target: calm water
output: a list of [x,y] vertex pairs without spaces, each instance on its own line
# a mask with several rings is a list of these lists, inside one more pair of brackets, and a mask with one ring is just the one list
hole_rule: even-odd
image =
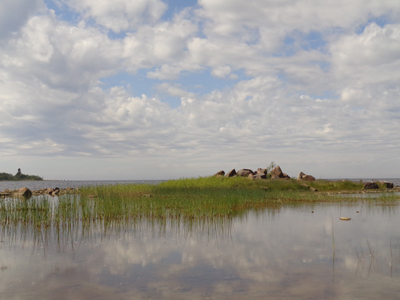
[[13,190],[23,188],[21,187],[26,187],[32,190],[36,190],[44,188],[56,188],[54,187],[65,188],[70,187],[74,188],[78,188],[84,186],[110,185],[123,184],[156,184],[161,182],[165,180],[132,180],[118,181],[108,180],[110,181],[102,180],[73,181],[67,180],[46,180],[44,181],[0,181],[0,191],[3,191],[5,189]]
[[[230,219],[188,223],[168,221],[162,224],[152,221],[143,221],[128,225],[116,224],[107,227],[102,223],[90,228],[75,227],[58,231],[53,228],[36,235],[34,230],[15,224],[6,230],[3,226],[0,247],[0,299],[342,299],[400,299],[400,203],[373,203],[368,200],[350,204],[332,204],[328,203],[292,206],[288,205],[255,211],[249,211],[243,215]],[[339,221],[341,216],[350,217],[352,221]]]

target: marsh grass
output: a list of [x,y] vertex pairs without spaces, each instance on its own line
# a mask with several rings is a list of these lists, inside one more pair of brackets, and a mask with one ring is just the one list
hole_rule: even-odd
[[[326,192],[353,191],[362,189],[362,183],[356,183],[349,181],[331,181],[319,180],[311,182],[306,182],[294,180],[251,180],[239,177],[233,178],[202,177],[194,179],[171,180],[157,184],[96,186],[82,188],[79,195],[60,196],[56,201],[48,197],[37,197],[30,200],[22,200],[9,198],[0,202],[0,220],[3,224],[13,220],[20,220],[40,226],[49,226],[49,224],[63,224],[68,220],[78,220],[85,225],[95,221],[107,222],[118,222],[122,224],[144,219],[161,221],[166,220],[196,220],[232,217],[243,214],[246,210],[264,208],[279,203],[300,202],[343,201],[343,197],[332,195],[327,196]],[[388,201],[398,199],[398,197],[389,195],[384,197]],[[311,192],[310,187],[314,188],[321,192]]]
[[[34,197],[28,200],[9,198],[0,201],[0,222],[2,226],[3,236],[8,229],[18,226],[22,228],[35,228],[39,233],[49,227],[55,232],[61,231],[67,234],[74,232],[74,228],[97,228],[106,233],[111,230],[123,231],[129,228],[134,229],[144,222],[150,226],[156,226],[161,229],[167,226],[184,226],[212,232],[212,228],[223,227],[230,222],[232,217],[245,215],[248,210],[257,210],[289,203],[351,201],[359,201],[359,199],[344,199],[338,195],[328,196],[325,192],[336,192],[345,190],[349,192],[361,189],[363,184],[346,181],[329,181],[319,180],[312,182],[306,182],[294,180],[251,180],[239,177],[233,178],[202,177],[195,179],[187,179],[173,180],[154,185],[149,184],[141,185],[121,185],[86,187],[82,188],[79,195],[67,195],[53,198],[45,196],[41,197]],[[388,196],[385,201],[389,202],[399,199],[393,196]],[[311,192],[309,187],[313,187],[322,192]]]
[[[248,211],[261,213],[266,208],[277,213],[283,205],[302,205],[306,202],[316,203],[321,202],[359,202],[358,198],[344,198],[339,195],[326,195],[331,193],[345,191],[349,193],[362,188],[362,183],[321,181],[307,182],[292,180],[250,180],[246,178],[228,178],[206,177],[205,178],[173,180],[154,185],[120,185],[85,187],[80,190],[80,194],[55,197],[45,196],[37,196],[30,199],[8,198],[0,200],[0,238],[10,244],[17,240],[34,241],[34,247],[56,244],[61,250],[68,246],[72,249],[83,240],[100,240],[133,233],[150,232],[162,236],[169,229],[174,230],[185,238],[192,235],[203,236],[216,240],[230,237],[233,218],[245,218]],[[390,208],[399,198],[389,194],[381,199],[382,209]],[[312,192],[309,187],[314,187],[321,192]]]

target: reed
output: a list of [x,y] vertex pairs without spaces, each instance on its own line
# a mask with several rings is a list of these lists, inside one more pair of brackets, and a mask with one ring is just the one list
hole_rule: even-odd
[[[150,228],[162,234],[166,227],[175,228],[187,235],[200,232],[212,236],[228,236],[231,229],[231,222],[234,217],[245,217],[248,210],[260,211],[267,207],[279,209],[283,203],[301,205],[305,202],[361,201],[355,198],[348,199],[335,195],[327,196],[327,192],[352,191],[362,188],[361,184],[350,182],[333,182],[325,181],[305,182],[294,180],[251,180],[239,177],[233,178],[202,177],[195,179],[184,179],[167,181],[159,184],[98,186],[82,188],[77,195],[63,195],[58,197],[38,196],[28,199],[8,198],[0,200],[0,233],[2,240],[33,239],[37,245],[44,245],[50,240],[56,240],[61,249],[71,242],[88,238],[105,237]],[[397,196],[385,196],[382,203],[393,203]],[[313,187],[323,192],[312,192],[309,187]],[[332,231],[333,250],[335,245]]]
[[[156,220],[160,222],[167,220],[177,220],[186,222],[196,220],[216,220],[245,214],[247,209],[258,209],[283,203],[319,202],[324,201],[359,201],[359,199],[344,199],[338,196],[327,196],[324,192],[341,191],[349,191],[361,188],[361,184],[348,181],[329,181],[319,180],[307,183],[295,180],[251,180],[239,177],[233,178],[202,177],[194,179],[188,179],[172,180],[158,184],[97,186],[82,188],[79,195],[68,195],[52,198],[43,196],[25,200],[9,198],[0,201],[0,224],[5,225],[18,221],[38,227],[55,226],[71,226],[78,222],[89,226],[94,222],[102,222],[103,226],[119,224],[128,224],[143,220]],[[314,192],[310,190],[310,186],[322,192]],[[395,199],[395,196],[384,199]]]

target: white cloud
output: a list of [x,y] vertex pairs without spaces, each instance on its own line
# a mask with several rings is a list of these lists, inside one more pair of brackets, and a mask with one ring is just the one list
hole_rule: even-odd
[[158,66],[162,66],[154,72],[149,72],[149,77],[162,79],[175,78],[182,69],[193,69],[197,67],[185,65],[181,66],[180,63],[186,56],[188,40],[197,32],[197,25],[188,19],[188,11],[183,11],[174,17],[172,21],[167,21],[159,23],[153,26],[145,25],[139,28],[136,32],[128,34],[124,41],[124,57],[127,62],[126,69],[132,72],[136,72],[140,68],[149,68]]
[[99,78],[113,73],[118,70],[122,49],[118,41],[112,41],[99,32],[91,29],[84,29],[72,26],[59,22],[51,16],[35,16],[29,20],[25,27],[21,31],[21,36],[10,41],[0,52],[0,62],[7,70],[10,75],[26,80],[32,80],[25,77],[37,79],[39,84],[43,84],[57,88],[75,90],[79,90],[96,82]]
[[0,3],[0,40],[10,37],[11,34],[19,31],[21,27],[25,24],[29,17],[36,13],[38,9],[42,7],[40,0],[2,0]]
[[308,32],[314,30],[320,31],[337,27],[346,29],[350,29],[358,26],[364,23],[369,19],[384,14],[392,15],[397,18],[400,4],[389,0],[383,1],[364,1],[360,0],[350,1],[342,1],[330,0],[326,1],[310,0],[303,1],[297,0],[276,1],[254,0],[245,1],[237,0],[200,0],[199,3],[201,7],[197,13],[210,21],[207,28],[207,33],[228,36],[233,36],[242,35],[243,31],[263,29],[266,28],[277,27],[279,32],[295,30],[300,30],[304,32]]
[[96,22],[96,23],[114,31],[117,32],[138,28],[141,24],[146,23],[155,24],[165,12],[167,8],[166,4],[159,0],[137,0],[133,1],[129,0],[115,0],[111,1],[105,0],[63,0],[66,3],[85,16],[85,18],[89,19],[93,18]]
[[354,34],[343,36],[331,44],[330,50],[332,54],[332,62],[337,77],[342,76],[349,80],[353,81],[352,84],[359,84],[366,85],[385,82],[387,84],[392,84],[399,81],[400,57],[400,24],[388,25],[382,28],[372,22],[360,35]]
[[161,91],[159,92],[164,92],[171,96],[189,98],[193,98],[195,97],[194,93],[191,93],[184,90],[179,86],[181,85],[172,85],[168,83],[164,83],[157,86],[157,90]]
[[231,71],[231,67],[229,66],[220,66],[212,70],[211,74],[214,76],[223,78],[229,75],[230,75]]
[[[74,157],[84,154],[94,158],[137,159],[150,165],[163,164],[166,178],[171,168],[176,174],[183,172],[206,175],[221,164],[230,165],[238,160],[256,164],[267,155],[269,161],[282,159],[293,165],[311,163],[314,158],[324,162],[329,159],[333,171],[341,163],[356,162],[360,165],[384,148],[389,154],[399,145],[398,136],[400,45],[399,4],[388,1],[363,1],[340,2],[342,7],[335,1],[242,1],[202,0],[197,9],[187,8],[167,20],[161,19],[166,5],[159,1],[99,1],[63,1],[79,12],[78,25],[60,19],[56,12],[42,9],[39,2],[22,10],[14,24],[8,18],[7,29],[0,31],[3,37],[0,53],[0,141],[3,153],[15,157],[35,155]],[[181,98],[181,106],[173,110],[164,102],[165,95]],[[379,26],[366,20],[383,15],[390,24]],[[114,81],[124,72],[130,72],[129,85]],[[124,37],[111,39],[104,27],[117,32],[124,31]],[[316,33],[316,47],[309,34],[313,29]],[[319,166],[320,172],[328,172],[326,167]],[[140,92],[136,94],[129,89],[133,86]],[[356,148],[359,154],[350,154]],[[189,166],[183,171],[180,165]]]

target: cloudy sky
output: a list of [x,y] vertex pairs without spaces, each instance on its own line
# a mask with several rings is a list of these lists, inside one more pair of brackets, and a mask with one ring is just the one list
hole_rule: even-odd
[[352,177],[400,177],[400,1],[391,0],[151,0],[1,0],[0,9],[0,172],[15,173],[19,167],[23,173],[40,175],[47,179],[168,179],[210,175],[220,170],[265,167],[273,161],[292,177],[301,171],[319,178]]

